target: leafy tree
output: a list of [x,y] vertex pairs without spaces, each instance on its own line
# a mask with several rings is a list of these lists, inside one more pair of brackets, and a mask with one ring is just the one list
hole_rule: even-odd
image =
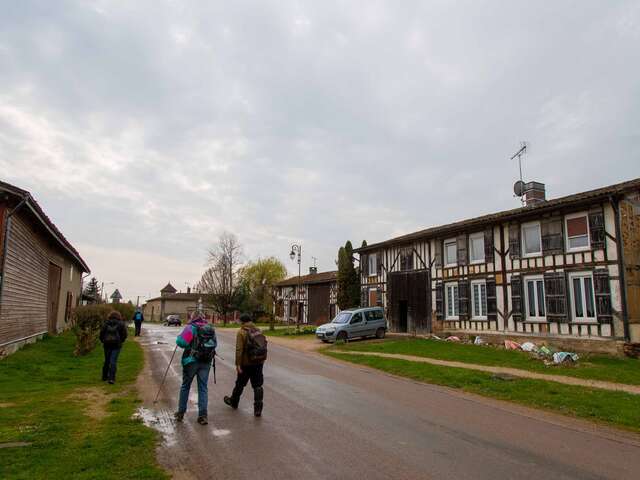
[[274,318],[273,303],[274,305],[274,284],[286,278],[287,272],[285,265],[274,256],[248,263],[240,272],[242,283],[246,286],[249,296],[247,304],[251,312],[258,312],[267,314],[272,322]]
[[361,248],[363,248],[367,246],[368,245],[366,240],[363,240],[362,243]]
[[340,248],[338,254],[338,268],[337,281],[338,285],[337,300],[339,308],[344,309],[358,307],[360,304],[360,285],[358,272],[354,266],[353,250],[351,242],[347,241],[344,247]]
[[89,282],[86,286],[83,293],[85,297],[90,298],[89,303],[92,304],[99,303],[100,295],[100,288],[96,277],[92,277]]

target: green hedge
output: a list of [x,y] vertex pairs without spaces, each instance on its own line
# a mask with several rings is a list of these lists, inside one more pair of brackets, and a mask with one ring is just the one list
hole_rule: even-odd
[[85,355],[95,348],[101,327],[113,310],[120,312],[125,322],[129,322],[135,311],[135,306],[128,304],[96,304],[76,307],[72,312],[72,329],[76,337],[76,347],[74,352],[76,356],[80,356]]

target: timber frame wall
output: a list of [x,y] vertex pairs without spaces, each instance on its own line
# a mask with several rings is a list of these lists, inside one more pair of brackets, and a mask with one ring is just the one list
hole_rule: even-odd
[[[308,309],[309,303],[308,298],[309,284],[303,283],[300,288],[300,297],[298,297],[298,285],[275,286],[274,305],[274,309],[276,320],[287,323],[297,323],[297,306],[298,298],[303,307],[302,317],[299,323],[304,324],[309,323],[308,314]],[[331,280],[323,283],[328,283],[330,287],[329,296],[329,304],[330,310],[335,316],[340,310],[337,305],[337,280]]]
[[[410,310],[406,332],[417,334],[428,334],[435,330],[529,335],[536,336],[594,338],[640,342],[640,184],[640,178],[632,181],[539,204],[434,228],[357,249],[360,255],[362,306],[367,306],[373,299],[385,308],[391,331],[399,331],[398,311],[391,305],[390,277],[397,272],[427,272],[428,318],[416,318]],[[595,312],[588,321],[576,318],[573,291],[581,292],[574,279],[575,274],[590,278]],[[575,213],[588,221],[588,247],[576,252],[568,248],[567,221]],[[544,287],[544,316],[530,316],[525,282],[539,280]],[[523,255],[522,225],[530,222],[539,224],[541,253],[532,255]],[[486,295],[484,315],[476,315],[472,287],[477,283],[482,284]],[[481,261],[470,262],[470,235],[483,239],[484,257]],[[445,241],[455,244],[456,262],[447,265]],[[454,285],[458,295],[454,316],[448,307],[454,290],[446,287]],[[369,271],[370,264],[376,266],[375,271]],[[370,262],[369,256],[376,256],[375,262]]]

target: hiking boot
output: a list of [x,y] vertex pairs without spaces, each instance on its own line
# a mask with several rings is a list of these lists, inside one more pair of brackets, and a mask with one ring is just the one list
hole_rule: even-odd
[[184,412],[175,412],[174,415],[174,419],[178,422],[182,422],[184,418]]
[[257,417],[261,417],[263,407],[261,403],[260,405],[254,405],[254,416]]
[[232,397],[226,396],[224,398],[224,403],[234,409],[237,409],[238,407],[238,403],[233,401]]
[[199,423],[201,425],[206,425],[208,424],[208,420],[206,415],[202,415],[197,418],[197,423]]
[[112,385],[116,382],[113,380],[108,380],[108,383]]

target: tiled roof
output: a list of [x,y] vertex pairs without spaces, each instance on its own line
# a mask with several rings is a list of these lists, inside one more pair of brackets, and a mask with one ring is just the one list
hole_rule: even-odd
[[388,245],[406,243],[419,239],[430,238],[447,234],[451,234],[476,227],[484,226],[494,222],[514,220],[535,214],[543,214],[558,208],[584,204],[594,201],[604,199],[610,196],[640,189],[640,177],[632,180],[597,189],[549,200],[536,204],[486,215],[439,226],[431,227],[426,229],[355,249],[353,251],[359,253],[377,249]]
[[299,284],[299,283],[308,285],[310,284],[329,283],[337,280],[337,271],[331,271],[327,272],[322,272],[315,274],[310,274],[301,276],[300,279],[296,276],[283,280],[275,284],[275,286],[295,286]]
[[26,204],[45,228],[51,235],[81,266],[84,272],[89,273],[90,269],[79,253],[56,226],[48,216],[44,212],[38,203],[29,192],[2,181],[0,181],[0,191],[19,197],[26,200]]
[[161,293],[176,293],[177,291],[169,282],[162,290],[161,288]]
[[199,298],[202,298],[204,304],[206,303],[207,297],[205,294],[199,293],[171,293],[163,296],[152,298],[147,300],[147,303],[153,301],[160,300],[183,301],[197,302]]

